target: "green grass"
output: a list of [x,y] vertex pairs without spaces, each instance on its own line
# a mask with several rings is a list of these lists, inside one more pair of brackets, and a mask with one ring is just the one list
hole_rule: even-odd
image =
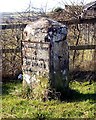
[[34,118],[37,120],[41,118],[44,119],[58,118],[92,118],[92,119],[96,117],[95,115],[96,115],[95,111],[96,111],[95,105],[96,99],[96,95],[94,89],[96,85],[95,81],[90,84],[89,82],[81,82],[73,81],[75,82],[70,82],[70,89],[66,96],[65,93],[61,100],[54,100],[43,102],[38,101],[34,100],[26,99],[22,98],[22,85],[19,81],[19,83],[13,82],[15,83],[11,83],[3,84],[2,102],[2,118],[7,118],[11,119],[16,118],[26,118],[26,120],[29,118]]

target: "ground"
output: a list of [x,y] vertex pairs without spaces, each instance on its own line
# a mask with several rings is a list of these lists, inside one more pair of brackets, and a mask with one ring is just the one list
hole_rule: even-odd
[[8,118],[10,120],[14,118],[17,120],[19,118],[27,119],[34,118],[37,120],[41,118],[44,119],[58,118],[92,118],[92,120],[95,119],[96,115],[96,109],[95,105],[96,99],[96,94],[94,90],[94,89],[96,86],[96,82],[92,81],[91,83],[87,81],[83,82],[73,81],[70,82],[70,90],[69,94],[65,94],[62,100],[59,100],[57,99],[44,102],[35,100],[32,100],[27,98],[23,98],[22,95],[22,82],[15,82],[17,81],[13,82],[4,83],[2,87],[2,119]]

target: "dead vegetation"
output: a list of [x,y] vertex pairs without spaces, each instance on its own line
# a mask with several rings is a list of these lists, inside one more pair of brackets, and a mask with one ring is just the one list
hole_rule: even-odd
[[[73,5],[65,5],[65,9],[59,8],[57,8],[53,11],[47,14],[43,12],[37,12],[31,11],[30,5],[29,8],[24,12],[20,13],[16,13],[16,19],[13,20],[15,21],[6,21],[4,22],[8,24],[21,23],[27,23],[35,20],[42,16],[46,16],[55,20],[60,21],[76,19],[80,19],[81,16],[80,16],[83,10],[83,4],[79,6],[80,5],[76,5],[72,4]],[[89,24],[78,24],[68,25],[68,33],[67,38],[69,46],[72,45],[78,46],[79,45],[95,45],[95,39],[96,35],[95,34],[96,25],[95,23],[91,23]],[[70,69],[73,70],[83,70],[94,71],[95,69],[95,62],[96,64],[95,54],[96,50],[91,50],[91,49],[89,50],[78,50],[80,51],[74,50],[70,51]],[[3,53],[3,58],[2,62],[3,66],[3,76],[9,75],[9,74],[13,75],[18,74],[21,70],[22,62],[21,58],[21,54],[20,52],[16,53],[14,50],[14,52],[6,53],[8,52]],[[20,48],[21,50],[21,40],[23,39],[22,36],[22,28],[18,29],[1,30],[1,40],[2,48],[7,50],[10,49]]]

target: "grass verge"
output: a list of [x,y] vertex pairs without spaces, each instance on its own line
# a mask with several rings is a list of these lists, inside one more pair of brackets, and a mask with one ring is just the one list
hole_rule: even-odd
[[16,119],[28,119],[33,118],[37,120],[39,119],[43,119],[60,118],[90,118],[95,119],[96,115],[96,109],[95,105],[96,99],[96,94],[94,89],[96,85],[95,81],[90,84],[89,82],[82,82],[72,81],[74,82],[70,82],[70,92],[64,96],[62,100],[54,100],[43,102],[38,101],[29,99],[26,99],[22,98],[22,83],[18,82],[9,83],[3,84],[2,93],[2,120],[6,118],[11,120]]

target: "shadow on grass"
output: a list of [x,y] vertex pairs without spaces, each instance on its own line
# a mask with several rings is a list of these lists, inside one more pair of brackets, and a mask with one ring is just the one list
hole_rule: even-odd
[[88,93],[88,94],[79,93],[81,92],[74,90],[70,89],[62,93],[60,100],[63,101],[73,102],[77,101],[81,101],[88,100],[88,99],[94,101],[96,100],[96,93],[92,94]]
[[[83,94],[78,91],[70,89],[68,89],[68,90],[62,93],[60,98],[58,98],[62,101],[66,101],[70,102],[81,101],[88,100],[89,99],[95,101],[96,99],[96,93],[92,94],[88,93],[89,94]],[[17,82],[16,84],[15,82],[13,86],[12,83],[2,85],[2,95],[6,95],[10,94],[11,90],[15,90],[14,85],[20,84],[20,82]]]
[[[96,99],[96,93],[92,94],[89,93],[85,94],[79,92],[81,91],[77,91],[69,88],[67,91],[63,92],[61,92],[61,97],[59,97],[59,100],[64,101],[73,102],[78,101],[80,101],[89,100],[87,99],[95,101]],[[9,93],[13,90],[15,90],[15,86],[17,86],[17,85],[22,83],[22,81],[20,81],[14,80],[14,81],[6,83],[3,83],[2,86],[2,95],[6,95],[11,94]]]
[[6,82],[2,83],[2,95],[6,95],[11,94],[9,93],[13,90],[15,90],[15,85],[16,87],[19,83],[20,85],[22,81],[13,80],[13,81]]

